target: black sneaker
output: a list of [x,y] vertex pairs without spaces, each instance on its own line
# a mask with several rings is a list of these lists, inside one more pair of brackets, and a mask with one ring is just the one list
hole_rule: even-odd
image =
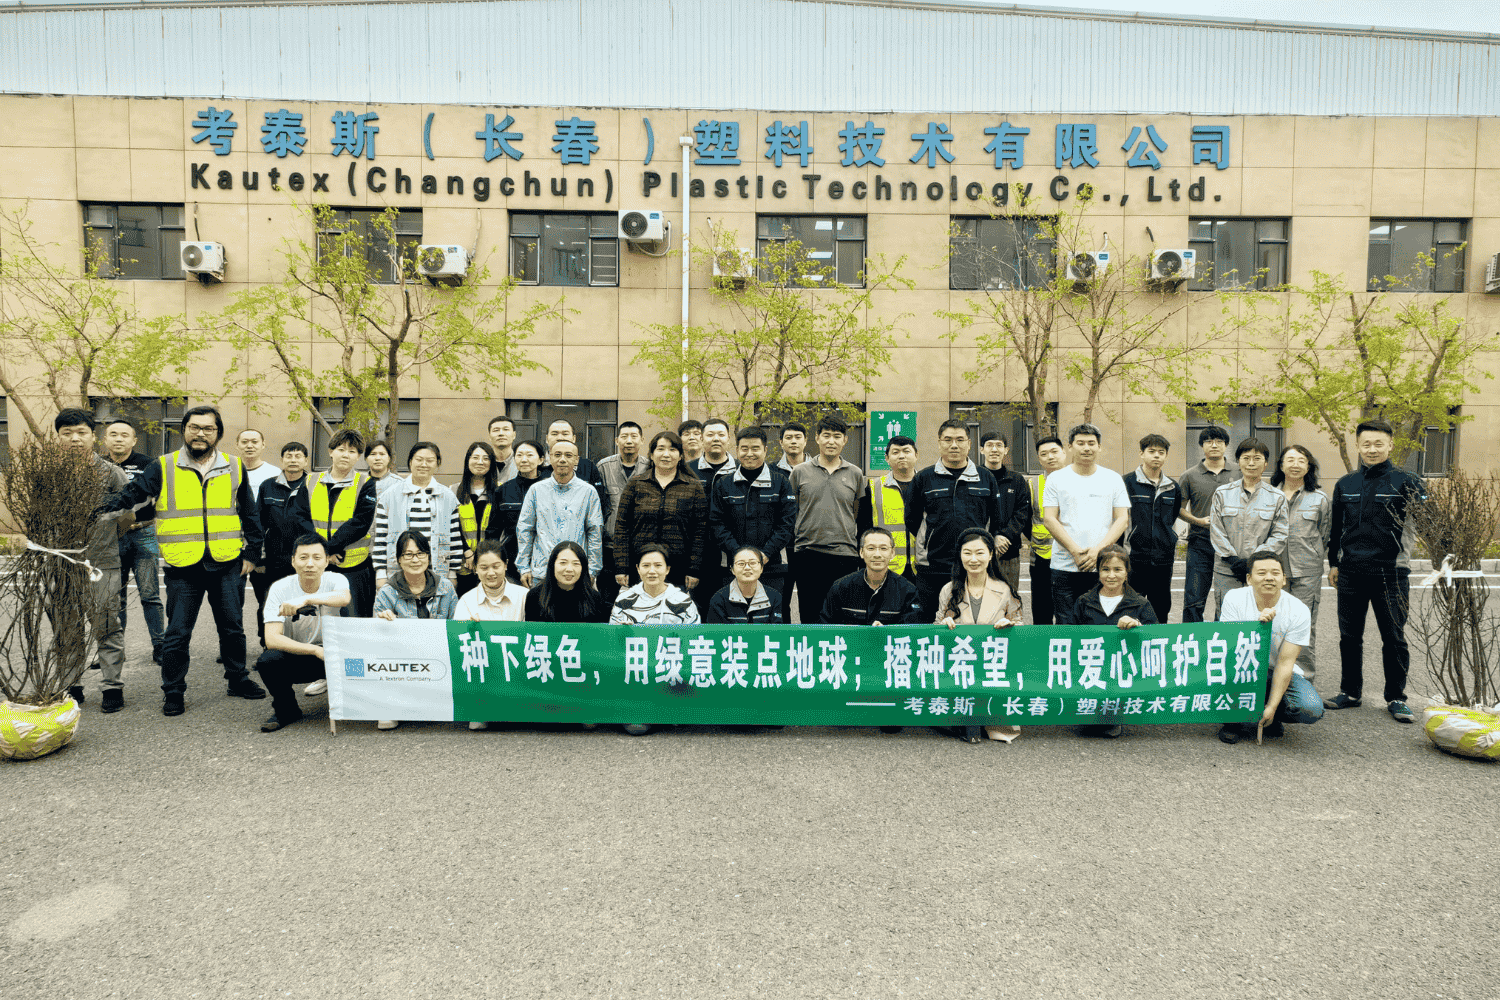
[[84,688],[80,685],[74,685],[69,687],[68,692],[70,698],[81,706],[85,701],[85,697]]
[[274,713],[261,724],[260,730],[267,733],[276,731],[301,719],[303,716],[300,712],[297,716],[289,718],[283,719]]
[[624,731],[633,736],[642,736],[650,733],[653,727],[648,724],[624,724]]
[[1285,729],[1284,724],[1280,721],[1275,721],[1264,727],[1262,734],[1263,738],[1279,738],[1285,736]]
[[886,734],[894,734],[902,732],[904,727],[896,726],[882,726],[878,728],[880,732]]
[[1337,710],[1349,708],[1360,707],[1362,703],[1361,699],[1349,696],[1347,693],[1340,691],[1333,699],[1323,699],[1324,709]]
[[1387,710],[1396,721],[1400,723],[1410,724],[1414,722],[1414,714],[1406,703],[1402,701],[1392,701],[1388,703]]
[[124,706],[123,691],[119,689],[105,689],[102,694],[101,712],[108,714],[122,710]]
[[165,694],[161,711],[164,716],[181,716],[185,711],[184,696],[181,694]]
[[247,677],[230,683],[227,689],[227,695],[242,698],[249,700],[258,700],[266,698],[266,692],[254,681]]
[[1220,741],[1231,745],[1237,744],[1242,737],[1242,732],[1239,724],[1229,723],[1221,726],[1217,734]]

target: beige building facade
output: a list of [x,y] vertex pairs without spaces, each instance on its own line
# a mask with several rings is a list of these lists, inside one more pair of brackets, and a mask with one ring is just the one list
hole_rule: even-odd
[[[191,402],[220,400],[230,428],[261,427],[270,443],[315,440],[312,418],[288,396],[225,394],[224,371],[265,364],[219,340],[213,318],[239,291],[279,279],[287,234],[313,238],[309,204],[355,211],[398,206],[421,244],[462,245],[495,276],[513,272],[528,281],[512,293],[512,310],[562,298],[572,313],[535,331],[526,353],[543,368],[464,392],[451,392],[429,371],[406,383],[413,423],[402,433],[439,442],[455,475],[458,457],[496,412],[554,415],[556,402],[592,404],[591,454],[604,454],[610,420],[636,419],[650,432],[663,424],[646,410],[665,391],[653,371],[634,361],[644,326],[682,321],[681,258],[638,253],[613,233],[619,211],[659,211],[671,227],[670,250],[680,250],[685,194],[693,245],[725,232],[738,247],[754,248],[758,225],[797,217],[812,241],[829,238],[828,262],[904,255],[911,290],[879,293],[871,309],[902,318],[891,368],[861,400],[869,411],[913,411],[923,460],[936,460],[936,426],[965,405],[1020,401],[1024,387],[1016,370],[971,385],[976,334],[940,317],[979,294],[959,287],[948,258],[953,225],[990,214],[984,199],[1008,185],[1030,185],[1035,199],[1067,212],[1081,184],[1095,191],[1088,222],[1123,257],[1169,247],[1232,255],[1228,234],[1272,247],[1288,282],[1308,283],[1314,271],[1335,272],[1362,290],[1374,254],[1409,253],[1411,241],[1463,245],[1462,267],[1435,294],[1485,336],[1500,328],[1500,295],[1485,295],[1486,266],[1500,247],[1500,119],[1489,117],[1325,117],[1288,115],[815,113],[763,110],[312,103],[303,101],[0,94],[0,204],[26,207],[39,238],[80,248],[87,228],[134,247],[156,222],[157,273],[116,279],[147,314],[181,313],[202,327],[206,347],[181,389]],[[1168,419],[1160,406],[1196,400],[1129,397],[1112,387],[1095,419],[1105,429],[1104,463],[1121,470],[1134,467],[1141,434],[1163,432],[1173,444],[1170,473],[1198,459],[1191,419]],[[1500,465],[1500,387],[1481,376],[1456,434],[1428,450],[1426,471]],[[227,259],[222,283],[185,280],[175,257],[179,239],[222,243]],[[1264,362],[1262,346],[1232,341],[1201,360],[1206,399],[1217,395],[1217,380]],[[1220,319],[1220,298],[1188,287],[1169,293],[1189,300],[1163,333],[1179,339]],[[1336,451],[1317,428],[1292,424],[1275,430],[1279,441],[1311,446],[1329,476],[1343,469]],[[1048,384],[1063,428],[1077,421],[1085,390],[1055,369]],[[715,313],[709,267],[690,271],[689,323]],[[1274,425],[1274,400],[1245,400],[1244,428]],[[333,345],[308,339],[303,345],[314,366],[333,364]],[[514,252],[512,239],[534,232],[543,249],[532,262]],[[716,407],[694,399],[690,415],[704,420]],[[1212,224],[1241,220],[1273,224],[1216,230]],[[13,439],[24,427],[12,407],[6,418]],[[1500,364],[1487,348],[1480,365],[1492,374]]]

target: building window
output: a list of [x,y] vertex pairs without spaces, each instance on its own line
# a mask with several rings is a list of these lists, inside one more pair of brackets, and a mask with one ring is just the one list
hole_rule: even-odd
[[1198,434],[1207,426],[1221,426],[1229,433],[1230,441],[1226,453],[1231,461],[1238,443],[1253,436],[1267,445],[1271,452],[1269,470],[1274,472],[1274,465],[1283,446],[1282,407],[1278,405],[1243,405],[1229,408],[1227,423],[1212,421],[1200,407],[1191,406],[1187,407],[1186,444],[1183,467],[1189,467],[1201,460],[1201,451],[1198,442]]
[[[1012,470],[1028,474],[1038,474],[1044,471],[1037,459],[1036,443],[1040,436],[1031,419],[1030,408],[1024,403],[984,402],[956,402],[950,404],[950,419],[963,420],[968,427],[971,440],[970,458],[981,465],[983,458],[979,443],[981,436],[992,431],[1001,433],[1006,437],[1010,451],[1005,465]],[[1047,419],[1053,429],[1051,434],[1057,434],[1058,402],[1046,403]]]
[[[1412,451],[1403,464],[1403,468],[1416,475],[1430,477],[1445,477],[1449,475],[1456,461],[1458,425],[1454,423],[1451,427],[1431,426],[1425,427],[1419,439],[1421,447]],[[1458,416],[1459,408],[1453,408],[1449,415]]]
[[762,281],[780,281],[789,286],[806,283],[819,284],[830,280],[850,287],[863,287],[866,250],[865,217],[793,216],[757,216],[757,257],[765,261],[769,246],[796,241],[811,267],[798,277],[797,262],[783,259],[777,262],[783,273],[778,275],[769,274],[770,268],[763,267]]
[[1190,248],[1196,251],[1197,268],[1190,289],[1201,290],[1248,288],[1264,290],[1285,285],[1289,236],[1289,219],[1234,219],[1220,220],[1196,218],[1189,220]]
[[1467,235],[1467,220],[1427,220],[1371,219],[1368,259],[1368,289],[1413,292],[1462,292],[1464,288],[1465,246]]
[[388,226],[385,220],[385,209],[330,209],[326,214],[319,212],[319,232],[320,248],[326,260],[327,255],[340,249],[336,237],[347,233],[356,235],[360,238],[343,243],[341,249],[347,255],[363,248],[371,282],[396,284],[401,281],[403,269],[409,281],[415,273],[415,260],[418,246],[422,243],[422,213],[420,209],[400,209]]
[[515,423],[518,441],[533,439],[546,447],[545,439],[549,425],[558,420],[567,420],[572,424],[580,449],[580,457],[596,461],[613,453],[618,407],[616,401],[572,401],[556,400],[526,401],[512,400],[507,403],[507,414]]
[[952,220],[950,232],[950,288],[957,290],[1004,290],[1029,288],[1049,284],[1055,274],[1056,244],[1050,219],[1015,218],[961,217]]
[[[783,409],[757,406],[757,424],[767,431],[769,453],[768,461],[774,463],[782,457],[780,446],[781,429],[788,422],[800,423],[807,428],[805,455],[808,460],[816,459],[818,452],[816,424],[831,409],[826,403],[804,402]],[[845,418],[849,426],[846,443],[841,455],[843,459],[865,470],[869,461],[866,449],[867,433],[867,421],[862,415],[856,420]],[[863,411],[867,408],[864,403],[857,403],[858,410]],[[731,428],[732,434],[738,429]]]
[[[389,440],[392,450],[392,467],[400,472],[408,472],[407,457],[410,450],[420,439],[420,400],[402,398],[397,408],[397,426],[394,434],[388,433],[388,427],[383,424],[374,438]],[[335,433],[343,428],[350,397],[316,397],[314,401],[321,415]],[[328,449],[331,436],[318,421],[313,420],[310,461],[313,469],[321,471],[329,468]],[[385,412],[383,402],[379,411],[383,421]],[[267,460],[277,461],[276,457],[268,455]]]
[[[137,426],[137,452],[153,457],[176,451],[182,446],[181,422],[187,403],[182,399],[164,399],[153,397],[90,397],[90,405],[98,423],[101,438],[104,429],[103,424],[117,417],[126,417]],[[226,446],[222,440],[219,446],[222,451]]]
[[513,213],[510,218],[511,275],[522,284],[569,286],[619,286],[618,214],[547,214]]
[[88,203],[83,205],[85,243],[91,250],[91,258],[102,278],[182,280],[185,276],[180,265],[179,244],[184,238],[183,205],[109,204]]

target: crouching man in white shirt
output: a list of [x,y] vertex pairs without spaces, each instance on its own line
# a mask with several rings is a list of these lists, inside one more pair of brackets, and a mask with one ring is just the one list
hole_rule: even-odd
[[[1272,667],[1265,707],[1259,722],[1268,738],[1284,736],[1284,723],[1313,724],[1325,714],[1321,698],[1296,664],[1298,654],[1310,641],[1312,618],[1307,605],[1284,590],[1286,579],[1280,557],[1269,549],[1253,552],[1247,562],[1247,586],[1230,591],[1225,597],[1219,615],[1218,621],[1270,621],[1272,626],[1272,643],[1269,661]],[[1256,735],[1256,726],[1248,723],[1230,723],[1222,726],[1218,734],[1220,741],[1231,744]]]
[[303,718],[292,684],[325,680],[322,621],[327,617],[337,617],[351,599],[348,581],[342,574],[325,572],[328,564],[327,543],[320,535],[309,533],[296,538],[291,562],[296,574],[276,581],[268,590],[264,606],[266,648],[255,665],[272,699],[273,713],[260,727],[263,732],[272,732]]

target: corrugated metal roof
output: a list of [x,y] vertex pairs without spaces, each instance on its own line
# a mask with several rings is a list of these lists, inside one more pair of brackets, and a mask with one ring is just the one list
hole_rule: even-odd
[[0,8],[0,92],[556,106],[743,108],[819,111],[989,113],[1089,112],[1358,115],[1500,115],[1500,36],[1309,26],[939,3],[821,0],[436,0],[406,3],[123,4],[57,8]]

